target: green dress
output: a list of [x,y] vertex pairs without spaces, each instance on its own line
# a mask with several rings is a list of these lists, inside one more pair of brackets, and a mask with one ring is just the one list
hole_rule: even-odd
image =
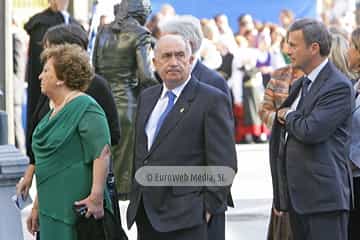
[[[74,226],[76,219],[72,206],[74,202],[85,198],[90,194],[92,184],[93,160],[100,156],[101,151],[106,144],[110,144],[110,136],[108,126],[104,112],[94,99],[87,95],[83,95],[74,99],[64,106],[54,117],[50,118],[51,110],[40,122],[34,132],[32,146],[35,157],[35,168],[39,205],[40,239],[63,240],[76,240],[77,238]],[[108,192],[106,189],[104,195],[107,208],[111,211],[111,204]]]

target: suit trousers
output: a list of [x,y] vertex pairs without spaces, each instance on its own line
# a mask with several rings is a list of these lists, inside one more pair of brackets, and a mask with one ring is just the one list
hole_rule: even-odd
[[200,240],[208,240],[207,229],[207,225],[205,219],[205,215],[203,224],[195,226],[190,228],[184,229],[168,232],[160,232],[153,228],[148,218],[143,205],[143,201],[140,202],[136,217],[136,221],[138,236],[137,240],[195,240],[193,239]]
[[356,240],[360,239],[360,191],[360,177],[355,177],[353,178],[354,196],[354,200],[355,204],[354,208],[350,211],[349,226],[349,240]]
[[208,240],[225,240],[225,213],[218,213],[220,214],[213,215],[207,225],[208,233]]
[[290,221],[292,231],[294,240],[348,240],[348,228],[349,212],[344,210],[345,211],[334,211],[321,213],[309,214],[299,214],[291,207],[289,211]]

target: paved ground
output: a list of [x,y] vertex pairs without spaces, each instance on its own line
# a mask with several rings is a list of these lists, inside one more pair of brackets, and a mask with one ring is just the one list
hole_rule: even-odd
[[267,144],[260,144],[256,145],[237,145],[238,167],[238,172],[235,178],[232,190],[232,194],[235,201],[235,208],[228,211],[227,213],[226,240],[262,240],[266,239],[266,233],[270,211],[272,194],[271,179],[268,157],[268,149]]
[[[262,240],[266,239],[266,232],[271,204],[271,197],[272,193],[270,172],[268,160],[268,149],[267,144],[256,144],[251,145],[237,145],[238,167],[238,172],[234,180],[232,192],[236,207],[227,211],[226,222],[226,240]],[[120,202],[122,216],[122,220],[125,230],[125,215],[127,202]],[[128,233],[129,240],[136,240],[136,230],[134,226]],[[26,216],[30,210],[26,208],[22,214],[24,222]],[[30,235],[25,234],[24,240],[29,240],[33,239]]]

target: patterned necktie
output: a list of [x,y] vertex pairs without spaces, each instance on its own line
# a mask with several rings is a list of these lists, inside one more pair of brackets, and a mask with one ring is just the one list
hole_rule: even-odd
[[306,95],[308,94],[310,83],[311,85],[311,81],[308,77],[304,76],[302,82],[302,90],[301,95],[298,105],[297,109],[298,108],[302,105],[302,104]]
[[165,110],[164,111],[161,115],[157,123],[156,129],[154,135],[154,139],[155,139],[166,117],[171,110],[174,105],[175,100],[176,96],[173,92],[167,90],[166,95],[168,98],[168,103]]

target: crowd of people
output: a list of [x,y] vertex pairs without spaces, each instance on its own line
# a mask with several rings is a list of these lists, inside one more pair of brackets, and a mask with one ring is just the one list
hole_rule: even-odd
[[[136,222],[139,239],[225,239],[225,212],[228,206],[233,207],[230,186],[182,187],[167,186],[157,187],[140,185],[134,178],[136,171],[147,166],[225,166],[237,171],[235,143],[262,143],[270,140],[270,163],[273,180],[274,200],[268,232],[268,239],[345,239],[359,239],[360,160],[357,127],[360,123],[359,113],[360,29],[327,24],[311,19],[297,19],[290,10],[284,10],[279,14],[280,25],[255,21],[249,13],[238,17],[238,31],[234,33],[225,14],[219,14],[211,19],[199,19],[190,15],[178,15],[171,5],[165,4],[160,11],[150,16],[152,6],[148,0],[125,0],[114,6],[114,17],[110,22],[102,21],[95,33],[89,33],[66,12],[68,0],[49,0],[49,8],[31,18],[25,25],[29,38],[26,78],[28,86],[26,149],[30,162],[23,179],[17,186],[17,194],[27,197],[35,173],[37,182],[37,196],[27,223],[29,231],[43,239],[79,239],[76,224],[78,217],[73,210],[74,206],[86,206],[86,217],[97,219],[104,217],[106,211],[114,214],[106,180],[108,169],[113,166],[119,200],[130,200],[127,215],[127,223],[129,228]],[[23,137],[19,132],[17,144],[24,145]],[[15,62],[16,72],[21,70],[22,62]],[[14,51],[18,50],[14,36]]]

